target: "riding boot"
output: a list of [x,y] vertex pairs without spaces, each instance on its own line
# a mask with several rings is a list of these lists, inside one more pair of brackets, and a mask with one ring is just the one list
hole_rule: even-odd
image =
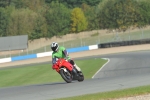
[[81,70],[75,63],[74,65],[74,66],[77,70],[79,73]]

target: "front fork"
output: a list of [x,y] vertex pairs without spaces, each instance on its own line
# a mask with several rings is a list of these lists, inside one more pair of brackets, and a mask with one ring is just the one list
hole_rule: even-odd
[[79,78],[79,76],[77,71],[74,67],[72,71],[73,79],[75,79],[75,80]]

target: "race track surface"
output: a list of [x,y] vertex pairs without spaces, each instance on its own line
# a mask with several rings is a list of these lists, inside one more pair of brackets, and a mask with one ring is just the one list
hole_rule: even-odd
[[82,82],[78,82],[76,81],[72,83],[61,82],[59,83],[51,83],[35,85],[18,87],[0,88],[0,100],[50,100],[52,99],[65,97],[76,96],[86,94],[101,92],[116,90],[121,89],[134,87],[146,85],[150,85],[150,58],[150,52],[148,51],[138,51],[134,52],[123,53],[95,56],[90,56],[94,59],[95,58],[109,58],[110,62],[103,67],[95,76],[93,79],[86,80]]

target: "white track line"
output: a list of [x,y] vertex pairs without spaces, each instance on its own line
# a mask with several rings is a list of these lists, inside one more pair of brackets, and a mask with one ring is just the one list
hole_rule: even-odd
[[107,60],[108,60],[97,72],[93,75],[92,80],[94,78],[96,74],[100,72],[103,68],[104,66],[110,62],[110,59],[108,58],[101,58]]

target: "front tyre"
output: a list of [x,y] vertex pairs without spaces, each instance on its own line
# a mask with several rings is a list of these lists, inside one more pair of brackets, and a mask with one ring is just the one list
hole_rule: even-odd
[[78,82],[79,81],[80,82],[84,80],[84,76],[82,72],[77,73],[79,74]]
[[66,72],[62,69],[61,68],[60,73],[61,77],[68,83],[71,83],[72,81],[72,76],[68,71]]

